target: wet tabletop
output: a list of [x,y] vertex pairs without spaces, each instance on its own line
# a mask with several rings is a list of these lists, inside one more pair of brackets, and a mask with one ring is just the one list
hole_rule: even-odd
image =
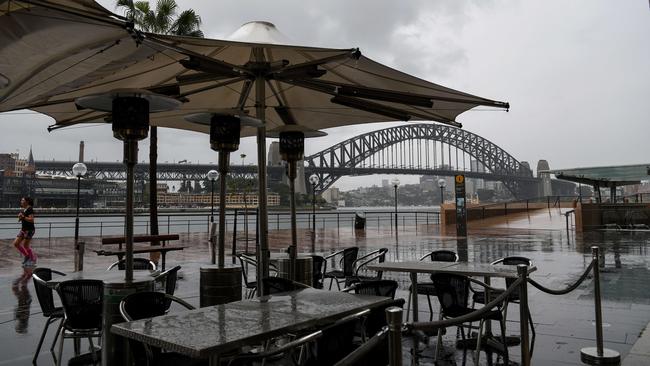
[[[418,261],[416,262],[386,262],[367,266],[371,270],[398,272],[421,273],[449,273],[473,276],[499,277],[508,278],[517,277],[517,266],[495,265],[482,263],[468,262],[449,262],[427,261]],[[528,273],[534,272],[537,267],[528,267]]]
[[116,334],[168,350],[178,352],[194,358],[205,358],[260,341],[288,332],[325,324],[358,311],[379,306],[391,302],[389,298],[333,292],[311,289],[306,289],[295,292],[259,298],[175,313],[149,319],[112,325],[111,331]]

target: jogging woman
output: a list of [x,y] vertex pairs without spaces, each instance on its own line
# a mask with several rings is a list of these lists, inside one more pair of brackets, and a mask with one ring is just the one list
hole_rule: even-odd
[[35,232],[33,202],[32,198],[26,196],[21,199],[20,203],[22,210],[18,215],[18,219],[21,224],[21,229],[13,243],[16,248],[24,257],[23,263],[24,265],[29,264],[34,265],[36,262],[36,255],[30,247],[31,240]]

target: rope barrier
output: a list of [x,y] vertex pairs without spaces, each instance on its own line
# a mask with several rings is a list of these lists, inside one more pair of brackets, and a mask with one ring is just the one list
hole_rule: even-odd
[[564,289],[559,290],[555,290],[547,288],[532,279],[528,278],[528,282],[536,288],[543,292],[554,295],[562,295],[567,294],[571,292],[577,288],[587,278],[593,267],[595,262],[592,260],[589,265],[579,279],[573,284]]

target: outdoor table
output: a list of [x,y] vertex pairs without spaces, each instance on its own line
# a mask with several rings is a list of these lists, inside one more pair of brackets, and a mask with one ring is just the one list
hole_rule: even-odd
[[324,291],[309,288],[282,294],[279,294],[175,313],[143,320],[114,324],[111,331],[115,334],[170,351],[174,351],[193,358],[209,358],[212,365],[218,365],[220,355],[237,349],[243,346],[257,343],[275,336],[331,323],[338,319],[365,309],[386,305],[392,301],[391,298]]
[[[66,276],[57,276],[46,282],[47,286],[53,289],[61,282],[69,280],[78,280],[83,279],[100,280],[107,284],[123,283],[125,276],[124,271],[88,270],[90,271],[79,271],[66,273]],[[134,282],[154,280],[159,273],[158,271],[151,272],[149,271],[134,271]]]
[[[424,273],[433,274],[436,273],[442,273],[455,274],[469,276],[483,276],[486,284],[490,285],[490,278],[494,277],[501,278],[518,278],[517,267],[504,265],[493,265],[484,263],[462,262],[416,261],[418,262],[386,262],[369,265],[368,269],[372,270],[392,272],[405,272],[410,274],[412,284],[411,299],[413,307],[413,321],[418,322],[417,281],[417,273]],[[486,322],[486,333],[488,336],[485,344],[490,345],[498,349],[502,347],[500,342],[493,342],[491,335],[491,329],[490,322]],[[519,341],[509,336],[507,342],[509,346]],[[528,274],[535,272],[536,266],[528,267]],[[475,344],[475,339],[469,339],[464,343],[471,344]],[[486,298],[489,298],[489,293],[486,288]]]

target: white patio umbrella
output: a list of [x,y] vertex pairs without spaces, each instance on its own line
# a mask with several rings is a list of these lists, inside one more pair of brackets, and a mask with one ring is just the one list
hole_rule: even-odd
[[[0,111],[29,108],[53,117],[57,121],[52,129],[80,123],[110,120],[110,114],[77,108],[75,98],[120,88],[141,88],[177,98],[185,103],[175,111],[157,113],[151,117],[151,125],[191,130],[208,133],[209,127],[185,122],[184,115],[207,109],[219,109],[248,115],[264,122],[262,129],[242,128],[242,136],[256,135],[258,142],[260,233],[258,280],[268,275],[268,251],[266,197],[266,130],[288,124],[303,124],[312,129],[322,129],[362,123],[417,120],[436,121],[461,127],[454,119],[460,114],[479,105],[508,109],[508,103],[482,98],[425,81],[376,62],[362,55],[357,48],[334,49],[287,45],[285,39],[272,24],[265,22],[246,23],[228,40],[203,39],[138,33],[108,13],[87,18],[57,8],[50,4],[87,6],[93,9],[91,0],[51,0],[34,2],[16,2],[33,4],[48,3],[50,7],[40,6],[37,13],[21,9],[12,10],[11,17],[0,16],[0,46],[0,63],[0,80],[6,79],[9,86],[0,89]],[[25,62],[25,57],[42,48],[52,53],[36,62]],[[58,21],[51,13],[66,17],[66,21]],[[47,40],[37,36],[47,33]],[[22,55],[20,63],[13,58]]]

